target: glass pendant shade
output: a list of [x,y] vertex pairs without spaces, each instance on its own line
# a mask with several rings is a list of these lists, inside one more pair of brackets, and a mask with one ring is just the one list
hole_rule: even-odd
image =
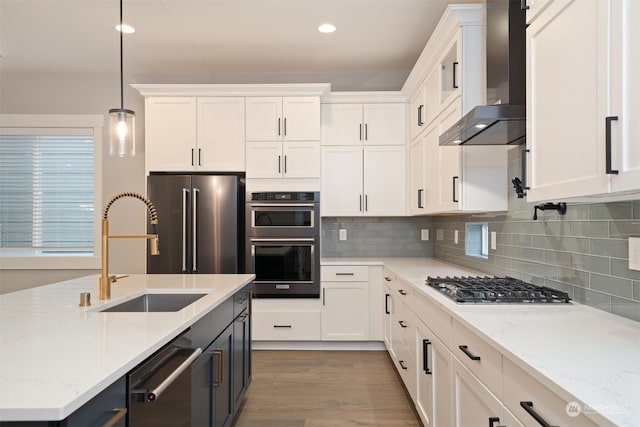
[[109,155],[116,157],[129,157],[135,155],[135,114],[133,110],[122,109],[109,109]]

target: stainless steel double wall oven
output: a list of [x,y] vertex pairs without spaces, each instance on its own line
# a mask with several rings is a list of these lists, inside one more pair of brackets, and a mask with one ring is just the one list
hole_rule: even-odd
[[288,298],[319,298],[320,290],[320,229],[319,192],[250,192],[246,199],[246,270],[256,275],[253,288],[254,297]]

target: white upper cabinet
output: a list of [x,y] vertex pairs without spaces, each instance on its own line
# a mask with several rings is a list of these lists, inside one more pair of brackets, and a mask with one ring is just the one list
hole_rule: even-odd
[[640,33],[636,25],[640,17],[640,7],[636,0],[598,1],[554,0],[534,19],[527,29],[527,172],[527,201],[556,200],[640,191],[639,104],[640,87],[637,78],[640,67]]
[[406,141],[406,104],[402,103],[343,104],[322,104],[322,145],[404,145]]
[[198,97],[197,102],[197,135],[198,157],[198,170],[228,172],[245,170],[245,128],[244,124],[245,106],[245,101],[243,97]]
[[320,102],[319,97],[246,97],[246,141],[320,141]]
[[147,98],[145,102],[145,148],[147,171],[182,171],[195,170],[197,163],[196,154],[197,141],[196,97],[158,97],[156,98]]
[[246,143],[246,178],[318,178],[320,174],[320,147],[317,142],[303,141],[284,142],[252,141]]

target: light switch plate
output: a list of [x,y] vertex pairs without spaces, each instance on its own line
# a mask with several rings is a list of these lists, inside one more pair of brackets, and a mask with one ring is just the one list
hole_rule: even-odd
[[429,239],[429,229],[421,229],[421,240],[426,241],[430,240]]
[[491,231],[490,234],[490,246],[492,250],[496,250],[496,244],[497,246],[496,239],[496,233],[495,231]]
[[640,237],[629,237],[628,241],[629,249],[629,269],[636,270],[640,271]]
[[339,240],[342,241],[346,241],[347,239],[347,230],[345,229],[339,229]]
[[458,244],[459,238],[459,232],[458,230],[454,230],[454,244]]

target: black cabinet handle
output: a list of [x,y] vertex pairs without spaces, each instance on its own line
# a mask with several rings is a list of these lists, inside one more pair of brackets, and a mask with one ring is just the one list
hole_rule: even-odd
[[405,296],[407,295],[406,291],[405,291],[402,289],[398,290],[398,291],[401,295]]
[[527,184],[527,155],[530,151],[529,149],[525,149],[521,151],[522,169],[522,186],[524,190],[529,190],[530,188]]
[[338,276],[354,276],[354,273],[352,272],[336,272],[335,275]]
[[390,294],[385,294],[385,314],[391,314],[389,310],[389,303],[388,305]]
[[529,401],[521,401],[520,406],[532,417],[543,427],[553,427],[541,416],[533,409],[533,402]]
[[284,172],[286,175],[287,171],[287,155],[284,155]]
[[432,343],[427,339],[423,339],[423,369],[426,375],[431,375],[432,373],[433,372],[429,369],[428,364],[428,346]]
[[462,352],[466,354],[470,359],[476,361],[480,361],[481,359],[481,357],[473,354],[468,350],[468,346],[466,345],[460,345],[459,348]]
[[458,63],[459,62],[453,62],[453,88],[456,89],[460,86],[457,85],[456,76],[456,71]]
[[274,328],[292,328],[292,325],[273,325]]
[[193,167],[195,164],[194,157],[195,149],[192,148],[191,151],[191,163]]
[[[364,210],[365,212],[368,211],[368,195],[365,194],[364,199]],[[366,140],[366,137],[365,138]]]
[[407,370],[409,368],[405,367],[404,362],[403,360],[400,360],[399,363],[401,367],[403,370]]
[[456,182],[459,178],[458,176],[454,176],[452,179],[452,181],[453,197],[452,195],[453,202],[459,202],[459,201],[456,197],[457,187]]
[[398,321],[398,322],[402,328],[407,328],[407,325],[403,322],[405,321],[400,320],[402,321]]
[[528,6],[526,0],[521,0],[521,10],[528,10],[529,8],[529,4]]
[[391,280],[391,278],[387,277],[385,277],[385,281],[390,282]]
[[284,136],[288,135],[287,134],[287,119],[285,116],[284,121]]
[[420,105],[418,108],[418,121],[417,125],[419,126],[423,126],[424,122],[422,120],[422,112],[424,108],[424,105]]
[[424,189],[418,189],[418,208],[424,208],[423,203],[422,196],[423,191],[424,193]]
[[281,118],[278,118],[278,136],[282,135],[281,134]]
[[201,150],[199,147],[198,152],[198,166],[201,166]]
[[365,123],[364,128],[364,139],[365,141],[368,140],[368,124]]
[[618,174],[620,171],[612,169],[611,162],[612,162],[611,155],[611,148],[612,144],[611,137],[611,122],[615,120],[616,121],[618,120],[618,116],[609,116],[605,118],[606,122],[606,133],[605,137],[606,163],[606,174]]
[[362,195],[360,195],[359,198],[359,211],[362,211],[363,210],[362,199]]
[[[494,422],[495,423],[496,423],[500,421],[499,417],[490,417],[489,420],[489,427],[494,427]],[[504,427],[502,426],[495,426],[496,427]]]
[[281,155],[278,155],[278,172],[280,175],[281,171]]

